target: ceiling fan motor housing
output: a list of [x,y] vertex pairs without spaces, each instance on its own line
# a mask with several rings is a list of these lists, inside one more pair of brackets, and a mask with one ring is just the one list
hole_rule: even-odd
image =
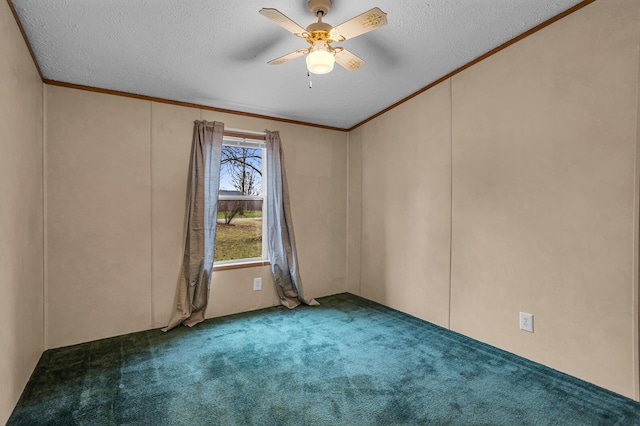
[[332,5],[331,0],[309,0],[309,9],[316,17],[320,12],[324,17],[330,10]]
[[305,30],[311,34],[318,32],[324,32],[328,34],[331,30],[333,27],[330,25],[323,22],[318,22],[310,24]]

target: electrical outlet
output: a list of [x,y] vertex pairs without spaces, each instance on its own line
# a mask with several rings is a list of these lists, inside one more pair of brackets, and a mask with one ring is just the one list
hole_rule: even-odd
[[262,288],[262,279],[258,277],[253,279],[253,290],[256,291],[260,291]]
[[534,325],[533,323],[534,319],[533,314],[526,313],[520,312],[520,329],[529,332],[533,333],[534,331]]

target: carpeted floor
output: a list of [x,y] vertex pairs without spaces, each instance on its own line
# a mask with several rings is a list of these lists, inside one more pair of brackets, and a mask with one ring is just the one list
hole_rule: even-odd
[[301,307],[291,311],[274,308],[209,320],[191,329],[179,328],[169,333],[152,330],[48,351],[44,353],[7,425],[438,425],[640,425],[640,404],[605,390],[351,294],[342,294],[319,299],[320,307]]

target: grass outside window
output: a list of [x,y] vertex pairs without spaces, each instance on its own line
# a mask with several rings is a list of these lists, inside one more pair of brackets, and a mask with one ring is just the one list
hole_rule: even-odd
[[241,259],[262,258],[262,215],[260,211],[246,211],[244,215],[236,216],[230,224],[225,223],[223,213],[219,213],[218,217],[216,234],[215,261],[221,261]]

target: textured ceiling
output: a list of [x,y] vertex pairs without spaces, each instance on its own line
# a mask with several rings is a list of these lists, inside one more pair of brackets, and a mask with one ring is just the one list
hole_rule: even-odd
[[14,6],[45,79],[143,95],[348,129],[474,59],[577,4],[581,0],[436,0],[403,2],[396,0],[336,0],[324,21],[335,26],[375,6],[387,13],[388,25],[340,44],[367,62],[360,70],[350,72],[338,66],[329,74],[312,77],[314,87],[310,90],[304,57],[281,65],[268,65],[267,61],[309,45],[257,13],[263,7],[276,8],[303,27],[316,21],[303,0],[12,0]]

